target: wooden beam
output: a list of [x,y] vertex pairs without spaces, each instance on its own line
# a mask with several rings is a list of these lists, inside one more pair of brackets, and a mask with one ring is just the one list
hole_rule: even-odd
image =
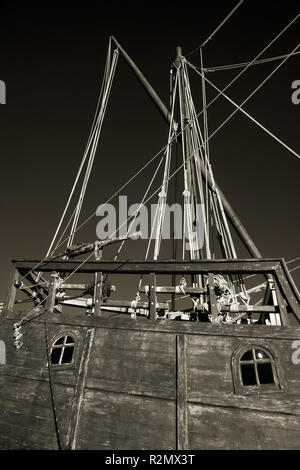
[[[101,308],[106,307],[134,308],[138,308],[149,309],[149,302],[140,301],[136,303],[134,301],[134,307],[132,301],[120,300],[110,300],[101,304]],[[78,298],[74,299],[65,297],[65,298],[59,301],[63,304],[81,308],[89,308],[92,306],[93,302],[92,298]],[[169,310],[169,304],[165,302],[156,302],[156,306],[160,309]]]
[[282,325],[285,326],[289,325],[289,323],[286,305],[283,297],[281,294],[280,289],[277,282],[275,281],[274,283],[277,300],[279,312],[280,312],[280,316]]
[[[177,334],[181,333],[187,335],[209,337],[224,337],[228,342],[228,338],[244,341],[259,337],[261,340],[286,339],[299,340],[299,328],[291,327],[263,327],[260,325],[236,325],[222,324],[222,326],[214,324],[202,322],[170,321],[164,321],[149,322],[146,318],[134,323],[129,317],[116,319],[114,318],[98,318],[94,316],[74,316],[64,315],[64,324],[71,328],[94,327],[101,330],[108,328],[113,330],[117,329],[125,331],[130,330],[144,332],[146,333],[151,331],[166,334],[174,333]],[[59,327],[61,326],[62,316],[58,313],[54,313],[48,317],[48,322]],[[41,315],[35,318],[34,322],[44,325],[44,319]]]
[[210,312],[212,316],[211,322],[216,322],[218,317],[219,313],[217,306],[214,284],[214,276],[211,272],[210,274],[209,272],[208,277],[209,282],[208,285],[209,300],[210,306]]
[[[129,301],[117,300],[109,300],[102,305],[105,306],[111,306],[122,307],[133,308],[132,304],[133,303]],[[157,302],[157,298],[156,300],[156,307],[160,309],[169,310],[169,304],[166,302]],[[147,309],[149,308],[149,303],[147,302],[140,301],[136,303],[135,304],[136,308],[140,308]]]
[[56,296],[57,282],[58,274],[55,272],[53,272],[50,277],[49,289],[49,293],[46,299],[45,309],[50,312],[53,313],[54,311]]
[[[118,42],[112,35],[111,38],[114,42],[118,48],[123,57],[133,72],[136,76],[147,93],[166,121],[168,123],[170,123],[172,118],[171,114],[168,109],[164,104],[146,78],[126,52]],[[174,120],[173,121],[174,130],[176,124]]]
[[[61,260],[53,262],[46,261],[39,266],[39,270],[45,272],[50,272],[55,270],[59,272],[71,272],[76,269],[81,273],[93,273],[99,271],[104,273],[125,274],[133,273],[144,274],[149,274],[152,272],[159,274],[170,274],[174,273],[183,274],[207,274],[210,272],[227,274],[242,273],[271,273],[277,269],[280,265],[281,261],[277,259],[247,259],[243,260],[237,259],[227,260],[223,260],[183,261],[143,261],[137,260],[115,261],[89,261],[83,264],[81,260],[75,261],[67,261]],[[14,262],[17,268],[25,268],[29,270],[41,260],[18,260]]]
[[299,324],[300,324],[300,312],[299,293],[295,286],[290,281],[290,274],[285,271],[286,267],[284,262],[279,264],[276,268],[274,275],[275,283],[277,282],[284,297],[284,298],[291,308]]
[[96,272],[95,275],[95,280],[94,285],[95,283],[94,292],[94,296],[95,314],[97,316],[101,316],[102,293],[102,285],[103,279],[102,272]]
[[[157,286],[156,289],[156,293],[174,293],[179,295],[192,294],[203,294],[207,293],[207,289],[205,288],[193,287],[184,288],[184,291],[181,290],[179,286]],[[149,286],[146,285],[140,289],[139,288],[139,292],[144,293],[148,293],[149,291]]]
[[49,283],[46,281],[41,277],[39,283],[37,287],[36,276],[34,275],[34,271],[32,272],[28,272],[28,270],[25,270],[19,269],[19,271],[22,277],[26,278],[27,282],[31,282],[33,286],[34,285],[35,285],[35,289],[41,296],[48,295],[48,289]]
[[[207,171],[206,165],[199,158],[199,164],[203,179],[207,182],[210,189],[214,192],[218,190],[225,212],[236,232],[247,249],[250,255],[256,258],[262,258],[260,253],[246,229],[221,190],[218,186],[215,180],[213,181],[210,174]],[[162,101],[148,81],[116,39],[112,35],[112,39],[129,66],[140,82],[158,109],[168,125],[172,125],[173,129],[178,129],[178,125],[174,119],[172,121],[172,116]],[[182,140],[178,139],[179,143]]]
[[179,275],[216,273],[227,274],[266,274],[267,276],[271,273],[278,282],[281,292],[291,308],[300,325],[300,295],[292,280],[285,263],[283,259],[241,259],[223,260],[179,261],[142,261],[138,260],[114,261],[89,261],[82,265],[82,261],[46,261],[43,263],[39,260],[18,260],[14,261],[16,268],[29,271],[39,263],[41,263],[38,270],[46,272],[56,271],[59,272],[73,272],[75,269],[82,273],[93,273],[99,271],[104,273],[125,274],[149,274],[154,272],[157,274],[181,274]]
[[90,354],[93,342],[95,330],[93,329],[89,329],[86,334],[80,365],[78,370],[74,396],[71,409],[71,414],[66,435],[65,450],[75,450],[79,425],[80,418],[86,380],[88,369]]
[[180,333],[176,336],[177,342],[176,348],[177,354],[177,389],[176,412],[176,424],[177,429],[176,436],[177,434],[176,450],[189,450],[188,422],[187,395],[187,376],[186,353],[186,339],[185,335]]
[[[278,313],[280,309],[276,306],[272,305],[239,305],[234,312],[230,310],[230,306],[222,306],[221,311],[223,313],[227,312],[232,313],[238,312],[251,313]],[[197,308],[201,309],[201,306]]]
[[150,320],[156,320],[157,316],[156,311],[157,305],[156,286],[156,276],[154,272],[150,272],[150,281],[149,300],[149,304]]
[[64,283],[60,284],[60,286],[61,289],[70,290],[86,290],[91,286],[88,284],[73,284]]
[[13,311],[16,295],[17,289],[15,285],[19,278],[19,273],[15,265],[12,265],[10,274],[9,279],[9,283],[6,296],[4,303],[3,310],[3,312],[11,312]]

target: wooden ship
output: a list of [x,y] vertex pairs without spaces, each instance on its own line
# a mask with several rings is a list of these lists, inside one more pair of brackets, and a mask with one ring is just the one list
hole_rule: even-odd
[[[284,260],[263,258],[235,212],[215,181],[209,158],[209,142],[205,86],[208,81],[202,62],[198,68],[193,67],[179,48],[171,72],[169,109],[165,106],[144,76],[113,36],[110,41],[101,94],[87,147],[73,190],[85,168],[80,194],[69,224],[70,232],[65,241],[57,240],[75,191],[71,194],[50,248],[43,259],[13,260],[8,292],[0,316],[0,336],[4,360],[0,366],[0,449],[180,450],[213,449],[298,449],[300,441],[300,373],[298,357],[300,338],[300,296]],[[125,59],[169,125],[168,139],[162,157],[163,179],[159,189],[155,226],[154,253],[138,260],[119,258],[123,243],[139,235],[128,229],[126,236],[83,244],[73,244],[80,212],[100,133],[117,60],[120,54]],[[175,147],[180,153],[177,175],[183,174],[181,198],[185,209],[185,244],[174,243],[173,260],[160,259],[160,246],[171,175],[171,160]],[[200,117],[196,112],[188,76],[191,67],[201,76],[203,109]],[[117,298],[118,286],[126,277],[135,278],[136,289],[126,300]],[[239,259],[229,226],[235,231],[249,254],[248,259]],[[110,259],[105,258],[106,245],[116,244],[117,254]],[[199,229],[199,206],[203,208],[201,235]],[[260,284],[249,287],[250,278],[260,279]],[[133,229],[134,216],[129,227]]]

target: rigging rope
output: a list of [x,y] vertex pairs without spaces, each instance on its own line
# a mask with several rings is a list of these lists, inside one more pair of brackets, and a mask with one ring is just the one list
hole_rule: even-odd
[[[210,67],[208,67],[204,68],[205,72],[209,72],[224,71],[239,68],[243,68],[247,66],[258,65],[263,64],[282,59],[288,56],[288,54],[284,54],[278,56],[252,61],[233,64],[220,66]],[[293,56],[299,54],[300,54],[300,50],[299,52],[295,52],[291,55]],[[197,69],[202,69],[198,67],[197,67]]]
[[116,49],[113,56],[110,70],[104,88],[102,100],[100,109],[96,124],[96,129],[92,146],[89,160],[84,180],[82,186],[81,192],[79,197],[76,211],[68,242],[68,248],[72,245],[80,214],[89,179],[94,161],[98,143],[107,106],[109,96],[111,89],[117,63],[118,57],[118,52]]
[[[40,316],[42,313],[37,315],[37,316],[32,318],[26,322],[26,319],[39,307],[48,299],[51,294],[50,293],[44,298],[29,312],[18,322],[14,325],[19,328],[19,327]],[[159,164],[156,169],[148,188],[147,189],[140,207],[143,203],[147,202],[158,192],[159,188],[145,201],[145,198],[156,176],[162,162],[164,158],[162,158]],[[94,255],[94,251],[88,255],[88,257],[79,264],[63,281],[66,282]],[[133,216],[129,216],[123,223],[119,228],[120,228]],[[111,235],[109,236],[115,235],[116,231]],[[61,257],[61,255],[59,255],[54,258]],[[137,209],[135,216],[137,215],[138,211]],[[43,263],[40,261],[39,266]],[[24,277],[28,276],[28,272]],[[35,285],[40,285],[39,283]],[[54,259],[52,258],[51,261]],[[151,241],[151,236],[150,239]]]
[[[300,156],[292,149],[288,146],[254,118],[242,108],[242,105],[246,103],[266,82],[290,56],[295,50],[299,48],[300,42],[293,50],[288,57],[283,60],[253,92],[251,94],[240,106],[230,98],[208,79],[204,75],[204,79],[216,90],[220,93],[232,104],[237,108],[209,137],[210,138],[216,134],[228,121],[237,111],[241,111],[245,115],[252,121],[257,125],[289,151],[298,158],[300,159]],[[198,75],[203,76],[202,73],[197,70],[191,63],[187,61],[191,68],[195,70]]]
[[218,26],[203,43],[196,48],[185,56],[188,56],[199,50],[200,48],[205,46],[214,36],[220,29],[229,19],[234,13],[242,4],[244,1],[245,0],[241,0],[230,12]]
[[[159,157],[162,152],[166,150],[168,144],[163,147],[149,160],[125,183],[106,200],[100,207],[101,208],[103,207],[113,200],[116,196],[142,173],[151,163]],[[21,281],[38,269],[48,258],[54,254],[54,250],[52,250],[48,257],[44,257],[44,258],[37,263],[33,268],[24,275],[20,277],[20,281]],[[76,231],[78,231],[92,219],[96,215],[96,211],[94,211],[81,225],[77,227]],[[66,237],[60,244],[55,247],[55,250],[61,246],[67,241],[69,237]],[[180,135],[182,131],[181,131],[176,135]],[[61,255],[55,256],[60,257]]]
[[[300,14],[300,13],[294,17],[292,21],[279,32],[268,45],[264,47],[264,48],[260,53],[256,55],[252,61],[247,64],[245,68],[234,77],[225,88],[222,89],[222,92],[224,92],[244,74],[249,68],[265,51],[271,47],[276,40],[280,38],[285,31],[299,18]],[[222,94],[220,91],[207,105],[207,110]],[[198,116],[202,114],[203,110],[198,114]]]
[[92,140],[95,132],[95,126],[99,110],[99,108],[103,91],[105,82],[106,82],[107,78],[109,64],[111,52],[111,38],[109,42],[108,52],[106,62],[103,81],[102,82],[101,89],[99,95],[95,113],[88,140],[81,163],[79,168],[72,188],[64,210],[55,233],[49,247],[45,257],[46,259],[50,254],[56,239],[64,219],[70,204],[80,176],[86,160],[90,146]]
[[171,123],[169,128],[168,141],[168,145],[165,154],[165,164],[164,171],[163,180],[160,193],[159,192],[158,208],[155,243],[154,252],[154,260],[157,260],[159,253],[160,249],[164,218],[165,212],[165,208],[168,192],[168,179],[170,172],[170,168],[172,147],[171,143],[174,140],[175,134],[173,127],[174,112],[175,106],[175,98],[177,90],[178,80],[178,71],[175,80],[174,89],[172,83],[171,86],[173,88],[173,92],[171,108]]
[[[200,142],[198,137],[196,140],[201,143],[204,148],[204,157],[201,151],[202,159],[207,169],[207,174],[209,174],[213,183],[213,190],[208,192],[208,188],[206,188],[207,192],[206,199],[206,221],[208,221],[208,198],[211,202],[211,194],[213,194],[214,206],[215,221],[217,225],[220,224],[218,228],[220,233],[222,233],[222,237],[221,241],[224,245],[225,253],[225,257],[230,258],[236,258],[236,254],[226,217],[221,199],[214,183],[214,177],[209,160],[209,153],[205,150],[205,145],[197,119],[193,119],[196,117],[196,112],[194,108],[186,67],[184,64],[186,81],[185,87],[188,93],[188,97],[187,102],[191,109],[190,113],[191,121],[196,124],[196,125],[200,139]],[[207,258],[211,258],[208,236],[207,237]],[[195,160],[200,157],[194,150]],[[207,119],[204,125],[208,130]],[[204,96],[203,101],[205,107],[206,100]],[[206,138],[208,142],[208,136],[206,133]],[[218,213],[220,209],[221,217]],[[190,124],[192,129],[194,125]],[[207,184],[207,177],[206,179],[206,186]],[[204,201],[203,195],[202,200]]]
[[[167,148],[168,143],[158,152],[137,172],[118,190],[104,203],[104,205],[108,203],[136,178],[149,164],[153,161]],[[298,18],[300,15],[299,13],[283,30],[279,33],[263,51],[254,58],[252,62],[251,62],[222,90],[223,92],[242,75],[255,60],[276,40],[293,24]],[[56,245],[55,250],[49,251],[49,253],[33,268],[21,278],[21,280],[25,278],[37,269],[47,258],[49,256],[54,254],[54,252],[57,248],[65,243],[69,239],[65,238],[59,245]],[[78,231],[95,216],[96,212],[93,212],[80,226],[75,229]],[[218,95],[209,103],[208,102],[207,109],[219,96],[223,93],[220,91]],[[173,138],[175,139],[180,136],[189,124],[188,124]],[[203,112],[203,110],[196,115],[195,119],[200,116]],[[96,110],[94,121],[95,121],[97,112]],[[99,96],[98,105],[100,102],[100,98]],[[200,146],[197,150],[201,150]],[[215,133],[218,131],[216,129]],[[209,139],[213,136],[211,135]]]
[[295,267],[288,271],[291,272],[292,272],[300,268],[300,264],[299,266]]
[[45,310],[44,315],[45,340],[45,341],[47,360],[47,367],[49,379],[49,386],[50,390],[51,404],[53,415],[55,431],[56,438],[58,449],[58,450],[62,450],[60,435],[58,424],[56,406],[55,402],[54,387],[52,375],[50,351],[49,350],[49,339],[48,328],[47,317],[47,313]]
[[[193,136],[195,130],[191,120],[191,106],[192,100],[186,66],[182,57],[180,59],[180,68],[178,69],[178,73],[182,72],[180,78],[179,96],[181,125],[183,127],[186,122],[188,123],[183,134],[182,143],[182,150],[184,165],[184,190],[183,194],[184,198],[184,225],[183,250],[183,260],[185,256],[185,241],[186,231],[187,229],[190,257],[192,259],[199,259],[199,252],[198,248],[199,244],[198,235],[197,231],[192,230],[197,217],[196,208],[198,193],[195,187],[195,178],[196,176],[194,171],[196,154],[193,150]],[[191,154],[192,159],[188,158]]]
[[[194,160],[198,187],[200,199],[200,201],[205,201],[200,163],[200,159],[201,159],[206,169],[205,178],[205,182],[207,185],[207,176],[209,172],[209,165],[207,161],[207,156],[205,152],[205,143],[197,117],[193,101],[186,66],[184,63],[185,88],[187,95],[187,105],[189,116],[189,125],[191,129],[190,136],[191,136],[192,152],[194,156]],[[211,254],[209,244],[209,231],[208,227],[209,223],[208,213],[204,209],[203,214],[204,236],[206,252],[206,258],[210,258]]]
[[[158,165],[150,182],[141,202],[133,217],[134,217],[131,223],[128,228],[127,233],[127,237],[130,232],[132,226],[135,220],[140,209],[144,204],[148,193],[153,183],[161,165],[163,161],[163,157],[162,157]],[[127,223],[132,216],[130,216],[119,226],[113,234],[110,234],[110,238],[114,235]],[[124,245],[125,241],[126,240],[124,240],[119,247],[116,255],[115,256],[114,261],[116,261]]]

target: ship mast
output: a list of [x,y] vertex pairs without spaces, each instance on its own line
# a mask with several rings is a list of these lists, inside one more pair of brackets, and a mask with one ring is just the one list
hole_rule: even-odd
[[[194,148],[193,124],[188,103],[189,99],[185,74],[184,71],[184,60],[181,47],[177,47],[177,58],[175,62],[175,67],[177,68],[179,88],[180,120],[180,128],[182,132],[182,137],[181,142],[182,146],[184,181],[184,218],[189,241],[190,255],[190,259],[199,259],[200,255],[198,244],[193,247],[193,234],[198,234],[192,229],[196,226],[197,220],[197,208],[200,204],[199,191],[196,174]],[[206,244],[206,258],[211,258],[210,253],[209,246]],[[185,248],[183,244],[183,259],[185,256]],[[205,220],[203,224],[207,225]]]
[[[177,169],[183,168],[183,192],[184,224],[182,254],[182,259],[186,258],[186,251],[188,251],[190,260],[211,259],[215,258],[214,247],[214,239],[216,235],[221,249],[221,258],[233,259],[237,257],[221,198],[214,182],[214,178],[210,163],[208,141],[208,123],[206,109],[206,99],[205,84],[202,83],[204,116],[203,131],[200,126],[193,99],[189,80],[187,64],[180,47],[177,47],[177,57],[173,65],[171,89],[171,119],[174,119],[175,102],[179,102],[179,125],[175,133],[178,142],[180,136],[182,163]],[[172,153],[172,145],[174,132],[172,124],[170,124],[167,150],[165,156],[165,167],[163,181],[159,195],[157,224],[154,259],[158,259],[167,197],[168,185],[170,178],[170,160]],[[214,234],[210,238],[209,229],[209,223],[214,229]],[[208,175],[213,183],[212,189],[208,185]],[[201,171],[201,164],[205,169],[205,179]]]
[[[251,256],[255,258],[261,258],[262,256],[251,237],[236,213],[227,199],[215,181],[211,177],[204,164],[200,160],[199,164],[202,177],[207,180],[208,187],[212,190],[217,189],[221,201],[224,209],[224,212],[244,245]],[[177,124],[164,104],[149,82],[140,70],[132,60],[116,39],[112,36],[111,38],[117,47],[120,53],[123,57],[146,91],[167,123],[172,126],[173,130],[177,128]],[[177,49],[177,56],[179,51]]]

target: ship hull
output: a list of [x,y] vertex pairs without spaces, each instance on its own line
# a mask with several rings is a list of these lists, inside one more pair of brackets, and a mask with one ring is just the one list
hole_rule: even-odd
[[[43,315],[23,327],[22,347],[18,350],[14,347],[13,327],[17,315],[2,313],[1,336],[6,346],[6,363],[0,366],[1,401],[0,422],[0,449],[136,449],[178,449],[298,449],[300,440],[300,366],[295,359],[295,346],[300,338],[300,328],[247,325],[218,325],[198,322],[137,320],[93,317],[81,317],[77,315],[47,314],[47,322]],[[263,350],[270,354],[274,375],[274,383],[246,387],[241,379],[240,356],[247,350]],[[74,357],[71,364],[48,367],[46,344],[67,333],[75,339]]]

